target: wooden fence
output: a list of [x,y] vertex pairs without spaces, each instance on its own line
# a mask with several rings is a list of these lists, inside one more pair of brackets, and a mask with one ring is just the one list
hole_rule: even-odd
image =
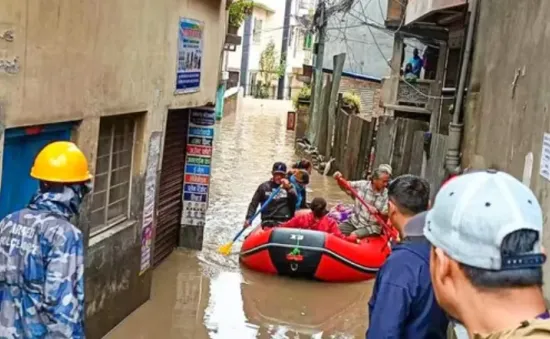
[[[448,136],[440,134],[432,134],[430,142],[425,142],[426,137],[425,133],[428,129],[428,123],[412,119],[400,118],[385,118],[379,122],[377,137],[375,160],[375,166],[386,163],[392,166],[394,176],[405,174],[424,175],[430,184],[432,199],[439,189],[442,181],[446,174],[444,167],[444,162],[447,149],[447,140]],[[422,168],[424,164],[424,172]]]
[[332,157],[334,158],[334,169],[340,171],[344,176],[350,180],[354,180],[361,179],[369,164],[371,150],[373,145],[376,121],[374,119],[370,121],[356,115],[350,115],[343,110],[338,108],[335,119],[335,127]]

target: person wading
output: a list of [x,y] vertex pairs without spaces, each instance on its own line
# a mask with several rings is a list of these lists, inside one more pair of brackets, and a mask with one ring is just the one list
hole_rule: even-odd
[[432,284],[438,302],[445,311],[465,327],[470,338],[482,339],[515,338],[550,338],[550,316],[546,308],[542,290],[543,278],[542,266],[546,258],[542,245],[544,220],[541,207],[532,191],[515,178],[503,172],[489,170],[460,175],[446,184],[437,194],[433,208],[428,212],[424,234],[431,244],[430,267]]
[[303,214],[297,215],[290,220],[280,225],[282,227],[292,228],[309,229],[328,233],[340,238],[347,240],[349,238],[341,233],[341,232],[336,221],[328,216],[327,204],[326,200],[320,197],[315,197],[310,204],[311,211]]
[[391,338],[416,338],[445,339],[448,322],[446,315],[436,302],[431,284],[429,269],[430,244],[423,235],[424,222],[426,215],[425,211],[429,208],[430,188],[428,181],[417,176],[409,175],[403,175],[393,180],[388,187],[389,205],[389,218],[394,226],[398,230],[403,241],[392,248],[392,252],[377,274],[372,296],[369,302],[369,327],[366,334],[366,339]]
[[[388,201],[387,186],[391,176],[391,166],[387,165],[381,165],[373,173],[371,180],[350,181],[348,184],[357,191],[360,196],[364,199],[366,203],[371,205],[379,211],[381,216],[387,217],[388,209]],[[339,225],[341,231],[346,235],[350,235],[358,239],[373,235],[379,235],[381,232],[381,227],[374,216],[370,214],[366,207],[362,205],[359,199],[355,199],[354,204],[353,213],[349,220]],[[334,178],[340,178],[342,175],[339,171],[334,174]]]
[[0,222],[0,338],[85,338],[83,323],[84,311],[84,290],[83,237],[81,231],[70,222],[72,218],[78,216],[80,206],[84,197],[91,189],[91,179],[86,158],[75,144],[68,142],[55,142],[46,146],[37,156],[31,171],[31,176],[39,181],[39,190],[32,198],[28,206],[9,215]]
[[263,204],[281,185],[283,188],[264,209],[261,214],[262,226],[271,227],[289,220],[293,217],[296,210],[297,197],[297,193],[293,186],[286,177],[287,173],[287,166],[281,162],[276,162],[272,168],[272,179],[263,183],[257,188],[249,205],[244,224],[245,228],[250,226],[248,221],[254,214],[259,206]]

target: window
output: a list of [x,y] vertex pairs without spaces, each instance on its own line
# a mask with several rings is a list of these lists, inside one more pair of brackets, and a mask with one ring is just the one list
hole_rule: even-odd
[[94,178],[94,189],[92,197],[91,232],[97,233],[128,219],[129,215],[131,176],[132,163],[135,140],[135,119],[131,117],[119,116],[115,118],[107,118],[101,120],[96,163],[96,174]]
[[253,42],[256,43],[261,43],[263,21],[256,18],[254,19],[253,38]]

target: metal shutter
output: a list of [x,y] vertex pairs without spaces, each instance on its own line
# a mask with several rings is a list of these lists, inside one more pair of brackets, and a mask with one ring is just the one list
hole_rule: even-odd
[[169,111],[166,126],[165,140],[160,179],[159,192],[158,215],[155,237],[153,263],[156,266],[165,258],[177,247],[180,225],[182,209],[182,197],[188,124],[188,111],[184,110]]

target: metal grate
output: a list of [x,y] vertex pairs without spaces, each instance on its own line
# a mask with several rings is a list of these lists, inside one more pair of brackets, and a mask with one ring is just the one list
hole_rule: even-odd
[[158,206],[158,215],[155,236],[153,263],[156,266],[165,258],[170,254],[177,245],[181,221],[183,188],[185,157],[187,141],[188,117],[187,111],[171,111],[168,115],[160,178]]
[[92,234],[100,232],[128,218],[129,213],[131,174],[135,133],[135,119],[127,117],[107,118],[101,121],[96,164],[96,174],[94,180],[94,190],[92,198],[91,227]]

